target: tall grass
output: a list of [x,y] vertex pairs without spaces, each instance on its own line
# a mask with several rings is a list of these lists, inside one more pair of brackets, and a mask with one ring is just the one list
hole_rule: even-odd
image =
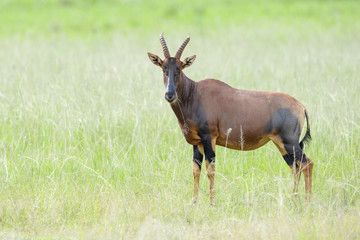
[[[349,26],[349,31],[336,25],[317,32],[318,25],[308,30],[306,26],[295,28],[274,22],[259,21],[254,23],[257,27],[231,25],[224,29],[209,32],[197,31],[191,34],[192,39],[182,56],[197,54],[197,60],[184,74],[197,81],[209,77],[220,79],[237,88],[287,92],[305,104],[309,112],[313,141],[306,148],[307,155],[315,162],[313,185],[313,203],[304,203],[304,183],[300,185],[299,201],[291,198],[292,183],[291,174],[282,157],[271,143],[256,151],[242,152],[217,148],[216,206],[208,205],[208,182],[203,171],[200,182],[200,200],[197,206],[190,206],[193,182],[191,170],[192,148],[184,140],[175,117],[165,100],[161,71],[150,63],[146,55],[148,51],[162,55],[157,33],[143,33],[144,39],[139,40],[136,36],[113,35],[90,40],[53,36],[28,39],[9,37],[0,42],[0,185],[0,239],[19,238],[148,239],[161,238],[166,239],[221,238],[302,239],[306,238],[355,239],[359,237],[360,197],[359,151],[360,141],[360,104],[358,76],[360,77],[359,36],[356,24]],[[164,34],[172,54],[187,34]]]

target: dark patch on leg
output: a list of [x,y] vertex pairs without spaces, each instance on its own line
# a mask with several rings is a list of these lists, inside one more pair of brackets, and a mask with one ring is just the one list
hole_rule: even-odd
[[286,144],[286,140],[290,142],[299,142],[300,132],[301,134],[300,124],[297,118],[290,110],[290,109],[285,108],[281,108],[274,112],[274,113],[271,118],[267,123],[264,130],[266,134],[268,134],[274,131],[276,131],[283,140],[285,145]]
[[306,162],[306,157],[301,148],[299,141],[300,136],[301,132],[299,120],[297,118],[289,109],[285,108],[281,108],[274,112],[271,118],[268,122],[265,128],[265,133],[268,134],[274,131],[278,133],[283,142],[285,150],[286,150],[287,154],[283,156],[286,162],[289,166],[293,166],[294,161],[299,162]]
[[214,164],[215,162],[215,153],[212,147],[211,138],[211,136],[209,132],[208,133],[204,133],[204,132],[199,130],[199,135],[203,144],[205,157],[206,160],[209,161],[210,164]]
[[[302,150],[298,142],[294,144],[288,144],[284,145],[285,149],[286,150],[288,154],[287,154],[284,156],[283,156],[288,165],[291,166],[295,163],[293,162],[296,161],[296,163],[303,163],[307,161],[306,155],[305,154]],[[298,164],[296,164],[296,167],[298,167]],[[284,157],[287,156],[286,158]]]
[[[294,157],[294,154],[287,154],[283,156],[284,159],[289,166],[293,166],[295,160],[295,158],[297,162],[299,162],[303,163],[307,162],[306,157],[306,156],[303,152],[301,156],[300,154],[298,158]],[[297,167],[299,166],[297,165],[296,165]]]
[[294,162],[294,155],[292,154],[285,154],[287,155],[283,155],[283,157],[286,162],[290,167],[293,166]]
[[194,144],[193,149],[193,162],[195,162],[199,167],[201,169],[203,158],[203,156],[199,150],[197,145],[196,147]]

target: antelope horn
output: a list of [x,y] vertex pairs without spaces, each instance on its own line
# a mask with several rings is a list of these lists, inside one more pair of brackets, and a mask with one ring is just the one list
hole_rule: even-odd
[[190,40],[190,38],[189,33],[187,37],[188,38],[186,38],[180,47],[175,56],[175,58],[180,59],[181,56],[184,49]]
[[167,45],[163,36],[163,31],[160,36],[160,42],[162,46],[165,58],[169,58],[170,56],[170,55]]

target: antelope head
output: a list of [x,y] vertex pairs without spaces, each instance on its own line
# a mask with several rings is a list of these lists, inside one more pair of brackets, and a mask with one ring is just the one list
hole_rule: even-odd
[[148,56],[152,63],[162,68],[163,72],[165,89],[165,99],[170,103],[175,102],[177,98],[177,94],[176,90],[181,81],[181,73],[183,69],[192,65],[193,62],[195,61],[196,55],[191,56],[186,58],[181,62],[180,58],[184,49],[188,43],[190,39],[189,35],[184,41],[176,53],[175,57],[171,57],[166,43],[162,33],[160,36],[160,42],[162,46],[165,59],[164,57],[163,61],[159,56],[148,52]]

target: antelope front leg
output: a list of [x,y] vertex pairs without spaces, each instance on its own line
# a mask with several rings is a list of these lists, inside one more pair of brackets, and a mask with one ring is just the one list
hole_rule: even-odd
[[214,184],[215,176],[215,150],[216,138],[211,136],[210,134],[205,134],[201,135],[199,134],[202,141],[202,145],[203,149],[200,148],[200,152],[202,149],[205,155],[207,176],[209,180],[209,186],[210,204],[212,205],[214,204],[215,194],[215,188]]
[[192,203],[194,204],[198,201],[199,191],[199,184],[201,171],[201,167],[203,159],[203,154],[200,152],[199,147],[194,145],[193,148],[193,157],[192,170],[194,178],[194,183],[193,196]]
[[215,176],[215,159],[214,157],[213,161],[206,160],[206,164],[207,176],[209,180],[209,186],[210,204],[212,205],[214,204],[215,196],[215,188],[214,184]]

